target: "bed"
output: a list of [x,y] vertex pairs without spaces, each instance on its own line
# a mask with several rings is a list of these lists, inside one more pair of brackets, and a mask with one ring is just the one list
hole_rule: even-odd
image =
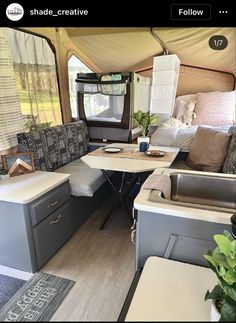
[[199,125],[213,128],[225,132],[227,132],[232,125],[236,124],[235,119],[235,108],[236,104],[235,100],[236,90],[224,92],[215,91],[204,93],[190,94],[177,97],[176,99],[172,117],[161,123],[151,135],[151,144],[155,145],[180,147],[182,151],[188,151]]

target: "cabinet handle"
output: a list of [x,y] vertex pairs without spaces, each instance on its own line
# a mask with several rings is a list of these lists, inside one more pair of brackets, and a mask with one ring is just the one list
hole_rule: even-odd
[[132,230],[131,235],[131,240],[133,244],[136,244],[136,230]]
[[59,200],[56,200],[55,202],[48,204],[48,208],[52,207],[58,204],[59,202]]
[[61,220],[62,216],[63,215],[59,214],[56,220],[52,220],[50,223],[50,225],[56,224],[57,223]]

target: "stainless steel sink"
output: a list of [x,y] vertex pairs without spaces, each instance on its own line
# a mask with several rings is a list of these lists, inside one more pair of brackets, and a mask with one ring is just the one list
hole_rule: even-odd
[[148,199],[153,202],[165,203],[190,207],[213,210],[228,212],[235,212],[236,206],[236,180],[232,177],[220,177],[203,174],[197,174],[174,172],[169,175],[171,180],[171,200],[166,200],[161,192],[153,189]]

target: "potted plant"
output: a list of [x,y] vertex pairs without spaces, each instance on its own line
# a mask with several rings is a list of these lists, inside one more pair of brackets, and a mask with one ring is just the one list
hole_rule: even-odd
[[147,137],[148,132],[150,124],[151,125],[157,123],[158,119],[158,117],[153,114],[150,114],[150,112],[144,112],[140,110],[133,114],[133,118],[137,124],[141,129],[141,137],[138,137],[138,144],[141,142],[148,142],[149,144],[150,139],[151,138]]
[[[230,233],[226,231],[222,234],[218,234],[214,235],[214,239],[217,245],[217,246],[213,251],[209,251],[207,255],[204,255],[210,267],[215,273],[218,279],[218,283],[211,292],[207,291],[205,296],[205,300],[213,300],[211,315],[212,320],[227,321],[236,321],[236,241]],[[217,320],[216,313],[218,313],[218,318]]]
[[9,177],[9,175],[7,171],[3,169],[1,170],[0,171],[0,179],[5,180],[3,179],[8,179]]

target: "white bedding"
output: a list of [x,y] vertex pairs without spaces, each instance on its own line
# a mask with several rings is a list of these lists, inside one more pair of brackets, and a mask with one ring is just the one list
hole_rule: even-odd
[[[180,147],[182,151],[188,151],[193,139],[197,129],[198,125],[184,125],[180,123],[178,123],[174,124],[173,119],[174,118],[170,118],[165,124],[160,125],[152,135],[151,138],[151,144],[153,145],[168,146]],[[205,126],[208,127],[215,128],[223,131],[228,132],[228,129],[233,125],[225,125],[223,126],[219,126],[215,127],[211,126]],[[172,126],[168,126],[168,121],[170,125]]]

